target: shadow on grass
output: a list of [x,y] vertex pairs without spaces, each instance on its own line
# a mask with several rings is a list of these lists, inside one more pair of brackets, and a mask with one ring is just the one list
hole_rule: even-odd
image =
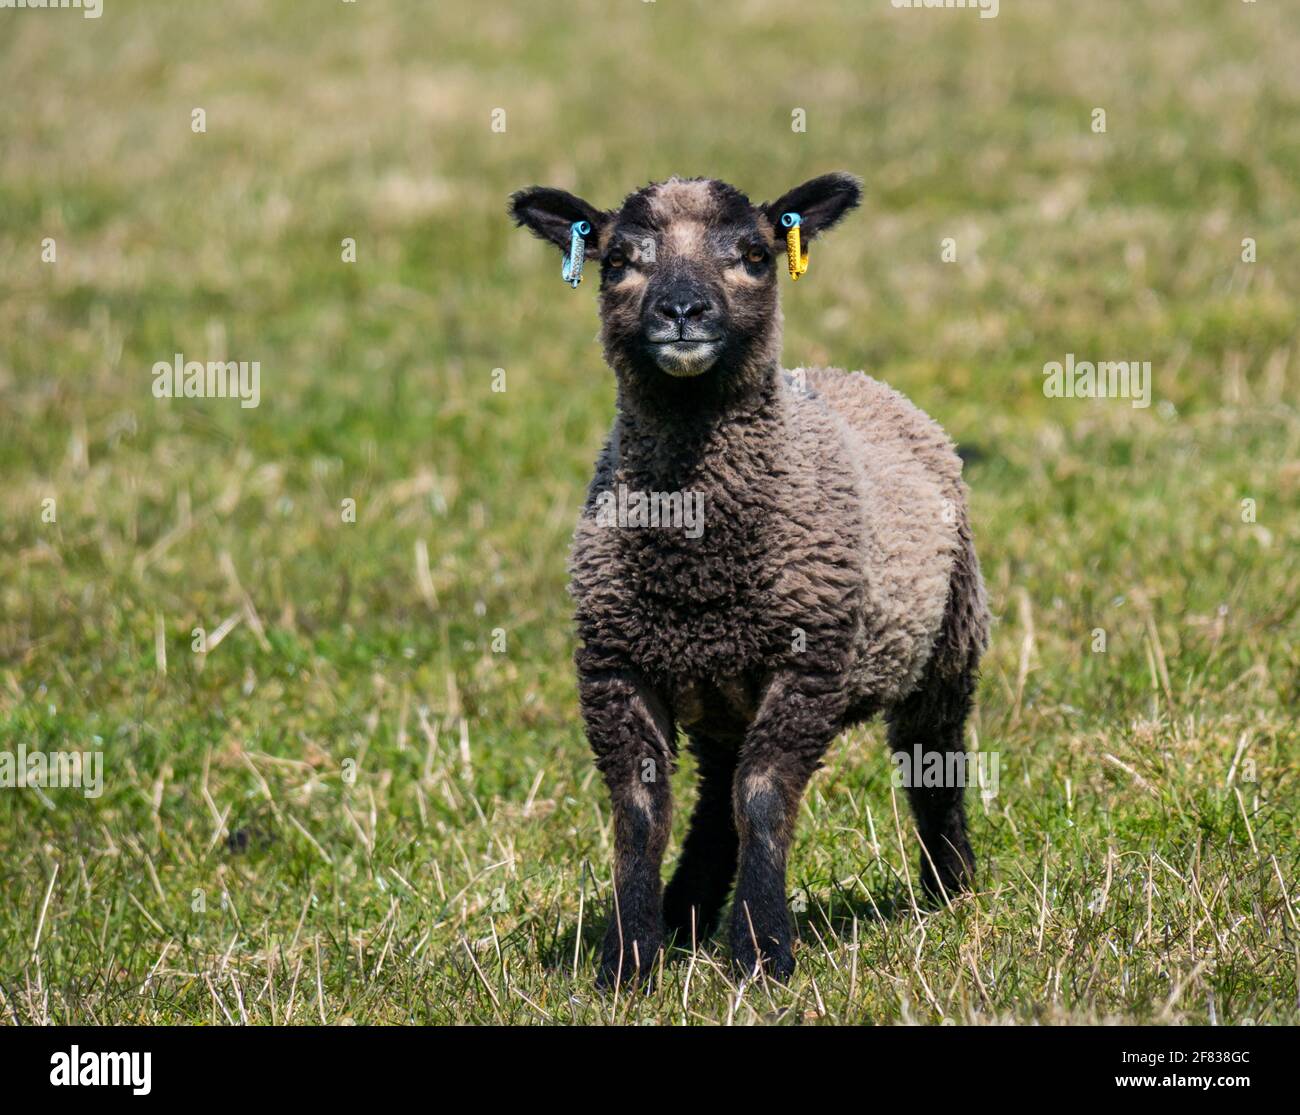
[[[912,910],[912,900],[904,883],[896,879],[882,882],[874,891],[866,888],[850,890],[834,884],[827,899],[815,897],[808,903],[806,911],[795,913],[795,923],[800,937],[805,939],[830,936],[847,941],[852,941],[855,923],[860,927],[874,923],[883,925],[908,918]],[[918,895],[923,910],[929,907]]]
[[[891,923],[911,917],[912,901],[902,880],[889,880],[875,891],[851,890],[835,885],[827,900],[814,899],[803,912],[796,909],[792,915],[797,936],[806,941],[833,938],[847,943],[853,939],[855,922],[860,934],[865,925]],[[596,902],[587,908],[594,915],[584,919],[580,933],[577,925],[562,929],[539,952],[539,961],[548,971],[573,973],[575,966],[579,973],[594,970],[608,920],[614,914],[609,903]],[[693,942],[689,939],[668,938],[664,966],[671,967],[688,962],[695,951],[701,959],[723,964],[728,960],[727,930],[731,909],[729,904],[712,933]],[[917,895],[922,911],[932,912],[942,908],[942,902],[932,902]]]

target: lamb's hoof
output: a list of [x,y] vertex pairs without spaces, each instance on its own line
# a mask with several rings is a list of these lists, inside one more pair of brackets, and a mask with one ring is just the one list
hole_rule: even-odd
[[975,857],[966,838],[954,841],[955,848],[946,843],[939,855],[934,856],[934,864],[923,851],[921,859],[921,877],[924,890],[931,898],[941,901],[945,893],[950,899],[974,889]]
[[607,991],[620,987],[633,987],[639,983],[648,986],[651,974],[662,947],[661,941],[645,935],[634,937],[624,937],[621,943],[616,929],[611,929],[605,940],[595,982],[598,990]]
[[753,938],[746,932],[744,936],[734,935],[732,942],[732,962],[738,976],[744,979],[756,978],[760,971],[767,977],[782,983],[787,983],[795,971],[795,962],[790,940],[778,940],[768,936],[761,949],[756,951]]

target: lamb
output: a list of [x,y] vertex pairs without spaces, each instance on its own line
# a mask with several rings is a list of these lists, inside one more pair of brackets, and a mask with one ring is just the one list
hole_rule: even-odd
[[[602,350],[617,379],[617,412],[576,529],[570,566],[578,639],[576,659],[581,716],[612,801],[615,854],[612,916],[602,946],[597,982],[603,988],[646,977],[667,939],[690,945],[713,932],[735,881],[729,932],[733,961],[742,974],[788,979],[795,967],[785,877],[799,800],[828,747],[843,729],[883,713],[891,749],[907,752],[960,753],[990,619],[969,523],[960,459],[942,429],[901,395],[868,376],[824,367],[782,372],[778,267],[793,223],[806,246],[860,203],[861,183],[849,174],[817,176],[769,204],[755,205],[739,190],[718,180],[673,178],[633,192],[617,210],[602,211],[562,189],[532,187],[511,196],[515,222],[566,251],[564,277],[580,282],[582,261],[598,262]],[[961,786],[912,786],[907,789],[922,847],[920,877],[931,894],[953,894],[972,885],[976,861],[968,841]],[[703,530],[612,523],[598,512],[614,490],[691,493],[703,511]],[[660,873],[670,831],[670,783],[681,730],[698,764],[699,794],[675,871],[665,891]]]

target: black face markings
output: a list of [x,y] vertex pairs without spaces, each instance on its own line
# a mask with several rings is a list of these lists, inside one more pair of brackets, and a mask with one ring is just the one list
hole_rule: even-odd
[[755,208],[748,197],[740,190],[724,182],[714,180],[710,182],[711,195],[716,204],[717,219],[720,224],[753,225]]
[[656,230],[656,216],[650,202],[650,196],[656,187],[648,186],[626,197],[617,215],[617,228],[629,227]]

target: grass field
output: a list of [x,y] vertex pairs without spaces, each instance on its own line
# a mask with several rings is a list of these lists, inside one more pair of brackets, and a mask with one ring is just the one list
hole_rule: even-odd
[[[0,11],[0,732],[3,749],[102,751],[103,795],[67,788],[0,790],[0,1017],[10,1023],[985,1022],[1296,1023],[1300,961],[1300,649],[1300,352],[1300,10],[1231,0],[1003,4],[996,20],[965,11],[896,10],[885,0],[431,3],[106,0],[98,21],[71,11]],[[594,284],[565,288],[556,254],[507,224],[507,193],[538,181],[611,205],[633,187],[673,173],[718,175],[765,199],[831,168],[863,176],[866,204],[815,252],[808,279],[784,288],[787,363],[863,368],[899,387],[980,455],[968,467],[977,539],[997,620],[971,740],[1000,758],[998,793],[969,797],[980,892],[943,910],[914,903],[916,844],[877,727],[841,739],[811,787],[790,862],[800,968],[790,986],[734,982],[723,943],[669,957],[646,995],[597,996],[592,959],[609,903],[610,816],[577,719],[564,565],[569,535],[614,402],[595,336]],[[1152,405],[1044,397],[1042,368],[1066,355],[1152,362]],[[153,397],[153,365],[176,355],[261,362],[260,403]],[[684,761],[676,832],[693,797]]]

